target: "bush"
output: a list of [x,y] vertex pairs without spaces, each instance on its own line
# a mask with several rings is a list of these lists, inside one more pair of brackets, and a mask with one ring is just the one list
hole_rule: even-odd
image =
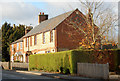
[[2,58],[2,62],[5,62],[5,60],[6,59]]
[[62,67],[63,69],[63,70],[67,68],[71,69],[71,60],[70,55],[71,57],[71,51],[66,51],[62,52],[52,53],[44,54],[40,54],[32,55],[29,57],[30,61],[29,59],[29,64],[30,68],[43,69],[45,71],[56,71],[54,72],[59,71],[60,71]]
[[109,63],[110,65],[110,70],[117,70],[119,65],[120,65],[120,59],[119,61],[120,55],[120,50],[108,50],[106,51],[102,50],[98,51],[86,50],[72,50],[68,51],[65,51],[53,53],[41,54],[31,55],[29,58],[29,64],[30,70],[34,70],[34,69],[47,71],[52,72],[50,71],[58,72],[58,71],[62,73],[69,74],[69,73],[73,74],[77,72],[77,65],[78,61],[80,63],[97,63],[104,64]]
[[84,53],[82,52],[84,51],[75,51],[71,50],[71,51],[58,52],[54,53],[41,54],[31,55],[29,58],[29,65],[30,69],[34,68],[39,69],[43,69],[45,71],[55,71],[53,72],[59,71],[66,74],[72,73],[76,73],[76,70],[77,62],[88,62],[89,58],[90,59],[88,54],[86,53],[88,52]]

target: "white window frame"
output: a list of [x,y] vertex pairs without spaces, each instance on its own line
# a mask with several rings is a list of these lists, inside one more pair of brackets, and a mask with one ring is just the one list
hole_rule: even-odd
[[18,56],[16,56],[16,62],[18,60]]
[[22,43],[21,41],[20,45],[20,49],[22,49],[23,48]]
[[17,43],[17,50],[19,50],[19,43]]
[[29,41],[27,37],[27,48],[28,46],[28,41]]
[[50,53],[50,51],[46,51],[46,53]]
[[53,31],[50,31],[50,42],[53,42]]
[[43,33],[43,44],[45,44],[45,33]]

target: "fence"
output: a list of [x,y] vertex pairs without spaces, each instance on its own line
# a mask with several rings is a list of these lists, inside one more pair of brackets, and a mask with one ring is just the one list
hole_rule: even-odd
[[7,62],[2,62],[2,65],[1,65],[3,69],[7,69],[11,68],[10,69],[16,68],[19,69],[17,68],[22,69],[27,69],[28,71],[29,67],[29,63],[24,63],[12,62],[11,63]]
[[88,77],[95,78],[108,79],[109,77],[109,64],[99,64],[85,63],[77,63],[77,74],[80,75]]
[[3,69],[9,69],[9,62],[1,62],[1,65]]

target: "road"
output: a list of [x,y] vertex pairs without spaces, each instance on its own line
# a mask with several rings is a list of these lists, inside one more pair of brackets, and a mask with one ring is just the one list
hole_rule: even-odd
[[73,80],[69,79],[61,79],[49,77],[41,75],[28,74],[24,73],[20,73],[12,70],[13,71],[3,70],[2,71],[2,81],[42,81],[40,80],[45,81],[50,81],[48,80],[53,81],[103,81],[105,80],[101,80],[97,79],[99,80],[89,79],[71,79]]
[[36,75],[30,74],[20,73],[13,71],[2,70],[2,81],[25,81],[23,80],[28,81],[36,81],[43,80],[47,79],[45,80],[59,81],[66,81],[64,80],[63,80],[55,78],[48,77],[40,75]]

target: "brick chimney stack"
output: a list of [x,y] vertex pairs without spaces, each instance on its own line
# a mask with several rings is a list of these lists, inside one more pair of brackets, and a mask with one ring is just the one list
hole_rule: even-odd
[[44,12],[40,12],[38,16],[38,23],[42,23],[41,22],[48,19],[48,15],[44,14]]
[[31,26],[25,26],[25,34],[26,34],[32,29],[34,28]]

